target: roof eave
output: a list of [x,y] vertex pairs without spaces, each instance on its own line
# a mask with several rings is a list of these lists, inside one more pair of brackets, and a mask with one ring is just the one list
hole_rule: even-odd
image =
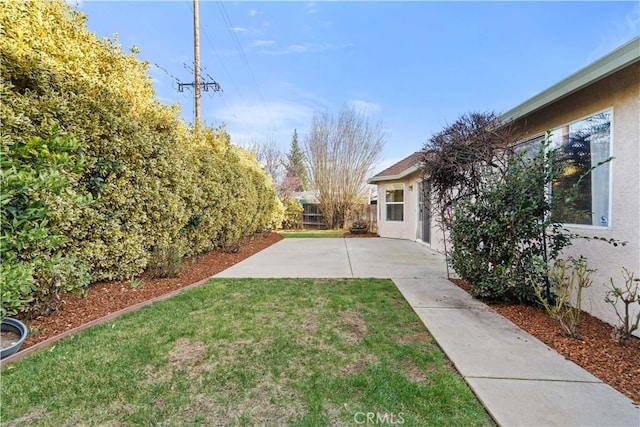
[[379,176],[375,176],[366,181],[369,184],[374,184],[380,182],[395,181],[403,179],[412,174],[420,170],[419,166],[413,165],[403,171],[402,173],[394,175]]
[[640,37],[637,37],[614,51],[582,69],[551,87],[505,113],[501,117],[501,122],[508,122],[522,118],[608,76],[636,62],[640,61]]

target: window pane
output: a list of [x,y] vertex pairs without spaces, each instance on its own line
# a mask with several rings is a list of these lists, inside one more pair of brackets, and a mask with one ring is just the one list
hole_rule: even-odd
[[391,184],[386,186],[386,202],[394,202],[399,203],[403,202],[403,198],[404,190],[403,184]]
[[386,205],[387,217],[387,221],[403,221],[403,209],[404,205],[402,204],[388,204]]
[[553,213],[554,219],[564,223],[609,226],[609,163],[600,166],[590,172],[591,168],[608,159],[610,151],[610,134],[611,112],[605,112],[555,130],[552,137],[554,146],[560,148],[559,154],[564,165],[562,175],[553,183],[552,190],[555,195],[560,195],[562,200],[567,195],[571,195],[574,200],[554,206]]

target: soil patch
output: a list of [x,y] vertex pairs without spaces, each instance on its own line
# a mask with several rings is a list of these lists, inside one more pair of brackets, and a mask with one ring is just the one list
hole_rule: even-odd
[[366,238],[379,237],[379,235],[375,233],[370,232],[364,233],[357,233],[345,232],[342,236],[342,237],[347,238]]
[[[620,346],[612,336],[613,326],[582,311],[580,322],[580,330],[583,336],[582,340],[562,336],[556,322],[541,308],[515,304],[498,304],[485,301],[491,308],[527,332],[536,337],[568,359],[579,365],[633,400],[636,404],[640,404],[640,339],[634,337],[626,341],[625,346]],[[456,279],[450,280],[468,292],[472,289],[469,284],[462,280]]]

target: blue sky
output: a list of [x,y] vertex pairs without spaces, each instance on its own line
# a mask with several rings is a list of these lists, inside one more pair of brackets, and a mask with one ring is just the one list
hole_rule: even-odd
[[[464,113],[475,111],[505,112],[640,34],[640,2],[621,2],[383,2],[215,1],[199,0],[201,69],[222,85],[223,93],[202,93],[202,119],[212,126],[225,123],[234,143],[248,145],[275,142],[288,152],[294,128],[303,140],[315,111],[337,112],[345,105],[363,110],[373,122],[381,121],[390,135],[374,173],[421,148],[430,137]],[[193,121],[193,92],[178,93],[174,77],[185,83],[193,82],[193,74],[184,66],[193,67],[193,1],[93,1],[83,0],[76,7],[88,17],[88,28],[103,38],[116,34],[125,51],[135,44],[140,50],[138,58],[151,64],[149,72],[160,100],[168,104],[181,103],[184,120]]]

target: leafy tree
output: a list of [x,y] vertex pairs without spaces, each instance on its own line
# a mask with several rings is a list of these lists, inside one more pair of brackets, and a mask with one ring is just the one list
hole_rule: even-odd
[[292,191],[305,191],[309,190],[309,182],[306,171],[304,155],[298,141],[298,137],[297,130],[294,129],[290,150],[287,156],[288,163],[286,167],[286,174],[285,179],[287,183],[286,187],[292,189]]
[[332,229],[343,228],[351,212],[364,201],[365,180],[383,147],[387,137],[381,123],[371,124],[365,116],[352,108],[344,108],[335,118],[327,113],[318,113],[314,115],[310,130],[305,142],[306,156],[308,160],[310,183],[317,195],[326,225]]

